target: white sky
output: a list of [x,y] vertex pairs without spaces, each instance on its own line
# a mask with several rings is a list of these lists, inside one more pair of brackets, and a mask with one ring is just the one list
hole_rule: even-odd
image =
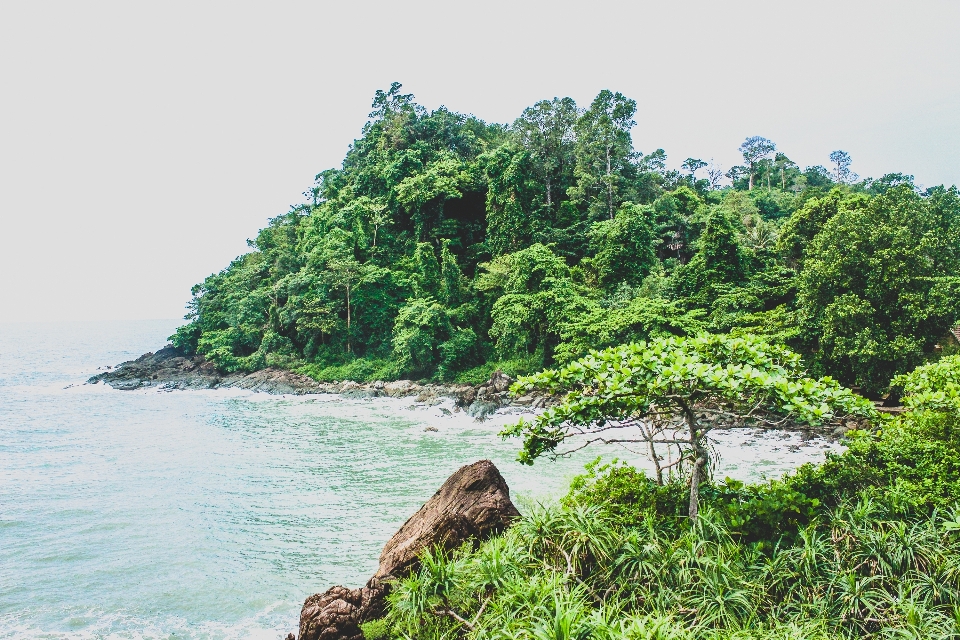
[[896,171],[914,174],[921,185],[960,183],[960,2],[696,2],[513,2],[216,3],[204,2],[4,2],[0,12],[0,321],[180,317],[191,286],[246,250],[245,239],[297,201],[320,170],[337,165],[365,122],[373,92],[399,80],[426,108],[446,107],[505,123],[539,99],[568,95],[584,106],[603,88],[621,91],[639,102],[634,146],[645,152],[664,147],[673,168],[689,156],[714,158],[726,168],[738,161],[737,147],[747,135],[767,136],[800,165],[825,164],[831,150],[846,149],[861,177]]

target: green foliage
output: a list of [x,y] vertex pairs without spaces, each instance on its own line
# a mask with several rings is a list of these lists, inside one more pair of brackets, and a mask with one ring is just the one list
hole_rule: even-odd
[[675,273],[676,291],[678,295],[689,298],[693,303],[702,308],[708,306],[713,298],[728,285],[738,286],[745,283],[749,270],[749,259],[739,241],[735,223],[730,214],[722,209],[714,209],[709,215],[697,244],[697,250],[690,262],[678,268]]
[[540,455],[552,453],[569,438],[583,434],[598,434],[616,428],[689,416],[701,406],[724,408],[720,411],[713,409],[710,420],[744,425],[760,418],[760,409],[807,424],[819,424],[837,415],[874,416],[873,405],[828,378],[814,379],[805,376],[800,356],[784,347],[769,344],[752,337],[735,338],[719,335],[703,335],[689,338],[671,337],[596,351],[561,368],[522,378],[511,389],[516,395],[536,389],[565,395],[562,403],[543,412],[532,423],[521,420],[503,433],[525,439],[519,460],[530,465]]
[[300,364],[291,368],[296,372],[308,376],[320,382],[339,382],[349,380],[359,382],[368,382],[395,379],[399,374],[394,361],[362,358],[357,358],[342,364],[329,365],[309,364]]
[[[703,513],[695,522],[681,517],[686,486],[678,482],[659,484],[627,464],[594,460],[558,506],[535,506],[508,530],[475,548],[467,544],[450,554],[432,549],[422,556],[422,569],[395,584],[386,618],[363,628],[374,638],[468,638],[740,640],[803,639],[957,638],[960,632],[960,460],[955,439],[924,428],[920,405],[870,433],[855,433],[844,452],[771,482],[749,485],[728,480],[703,486]],[[927,366],[898,380],[908,395],[942,391],[957,382],[957,364],[949,361],[939,366]],[[912,484],[922,475],[936,475],[933,482]]]
[[745,166],[732,169],[733,187],[721,187],[717,168],[688,157],[681,171],[670,170],[664,149],[640,154],[631,137],[637,102],[605,89],[584,109],[568,97],[538,101],[510,125],[491,124],[441,108],[428,112],[395,83],[375,94],[369,119],[339,167],[320,172],[303,203],[276,217],[250,242],[251,250],[193,288],[185,325],[169,339],[186,353],[203,355],[223,371],[247,371],[267,366],[325,368],[396,358],[396,365],[383,373],[450,380],[489,361],[539,360],[536,369],[574,360],[593,348],[668,335],[690,335],[701,331],[759,333],[799,350],[813,370],[880,392],[892,377],[929,358],[948,325],[957,319],[958,201],[956,190],[937,187],[921,192],[901,173],[852,185],[849,155],[836,151],[835,178],[821,166],[802,171],[770,141],[755,135],[743,144]]
[[677,302],[657,297],[633,296],[634,290],[626,289],[627,300],[613,299],[602,305],[592,301],[586,303],[582,313],[563,322],[559,329],[560,342],[556,348],[555,360],[562,365],[584,355],[593,349],[600,349],[630,342],[637,342],[674,335],[683,336],[700,334],[705,328],[702,310],[687,311]]
[[932,412],[941,415],[945,421],[955,421],[960,419],[960,356],[954,355],[943,358],[939,361],[921,366],[909,373],[895,378],[893,384],[902,388],[904,404],[916,413]]
[[543,359],[542,354],[536,353],[528,356],[509,360],[492,360],[473,368],[460,372],[455,378],[456,383],[478,386],[488,382],[494,372],[499,371],[513,378],[538,371],[542,366]]
[[960,315],[960,282],[955,275],[960,269],[960,200],[955,189],[940,192],[925,201],[907,186],[900,186],[872,199],[866,207],[839,210],[814,239],[807,252],[799,283],[798,303],[804,325],[816,350],[815,358],[822,368],[836,373],[842,381],[880,392],[894,375],[905,372],[921,363]]
[[452,329],[445,308],[433,298],[411,298],[397,316],[393,332],[393,354],[399,371],[425,375],[431,372],[441,360],[441,346],[451,337]]
[[653,213],[649,207],[630,204],[621,207],[613,219],[600,221],[593,224],[589,233],[591,245],[596,255],[590,260],[599,284],[608,289],[624,283],[631,286],[639,285],[655,265]]

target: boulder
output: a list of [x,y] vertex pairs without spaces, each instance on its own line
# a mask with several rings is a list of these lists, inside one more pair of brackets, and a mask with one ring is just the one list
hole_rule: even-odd
[[362,640],[359,624],[383,616],[390,581],[406,577],[420,567],[420,554],[426,549],[436,546],[449,550],[456,548],[469,539],[478,543],[504,530],[519,513],[510,499],[508,486],[494,464],[488,460],[482,460],[457,470],[442,486],[414,515],[410,517],[384,547],[377,572],[362,589],[353,589],[337,586],[307,598],[301,611],[299,640]]
[[388,382],[383,387],[383,391],[389,396],[394,397],[398,397],[412,394],[419,387],[413,381],[407,380],[398,380],[396,381]]
[[498,370],[492,374],[488,384],[495,392],[500,393],[508,391],[513,381],[512,379],[501,371]]
[[301,610],[299,632],[300,640],[361,640],[363,636],[360,629],[359,610],[362,603],[362,589],[350,589],[340,586],[335,586],[320,594],[316,594],[307,598]]
[[503,530],[519,514],[509,497],[509,488],[494,464],[488,460],[482,460],[457,470],[441,487],[398,531],[386,544],[380,556],[380,564],[376,576],[381,579],[408,575],[419,568],[419,556],[425,549],[437,546],[450,550],[458,547],[466,540],[482,541]]

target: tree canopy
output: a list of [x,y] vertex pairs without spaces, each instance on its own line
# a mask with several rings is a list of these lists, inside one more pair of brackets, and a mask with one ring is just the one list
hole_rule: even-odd
[[960,198],[955,187],[920,190],[903,172],[858,180],[850,153],[824,153],[824,166],[798,168],[771,139],[752,135],[740,146],[745,165],[726,169],[692,156],[670,170],[666,151],[636,149],[650,123],[637,123],[635,100],[605,89],[585,108],[570,98],[547,98],[524,110],[512,124],[493,124],[443,108],[428,111],[396,83],[375,94],[369,119],[339,168],[320,171],[302,203],[275,217],[250,241],[251,251],[194,287],[186,323],[171,340],[228,371],[280,365],[323,379],[408,377],[471,380],[500,368],[521,374],[577,359],[593,348],[674,335],[758,333],[799,353],[810,370],[880,394],[894,376],[938,355],[946,330],[957,321]]
[[696,519],[700,477],[707,472],[710,458],[705,436],[714,425],[781,426],[789,421],[815,425],[840,416],[874,417],[875,411],[871,402],[840,386],[833,378],[812,379],[806,376],[800,355],[754,338],[737,338],[721,335],[707,335],[690,338],[673,337],[595,351],[563,367],[520,378],[511,390],[518,394],[539,390],[563,395],[563,402],[542,412],[532,423],[522,419],[503,433],[523,437],[524,443],[519,459],[528,465],[543,454],[565,455],[595,443],[638,443],[647,446],[660,484],[664,483],[663,470],[687,467],[691,478],[689,516]]

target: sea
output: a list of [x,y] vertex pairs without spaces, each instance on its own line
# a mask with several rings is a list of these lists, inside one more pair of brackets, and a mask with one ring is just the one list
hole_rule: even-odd
[[[105,368],[160,348],[181,320],[0,324],[0,638],[279,639],[296,630],[303,599],[336,584],[360,587],[375,571],[381,546],[458,467],[487,457],[498,465],[521,512],[539,503],[555,502],[586,463],[598,456],[648,466],[642,453],[618,447],[589,448],[569,458],[523,466],[514,461],[520,444],[497,435],[504,424],[519,417],[513,413],[478,423],[450,405],[418,406],[410,399],[346,399],[335,395],[283,396],[231,390],[118,390],[84,381]],[[821,460],[837,444],[792,433],[740,429],[715,433],[719,474],[747,481],[776,477],[805,462]]]

